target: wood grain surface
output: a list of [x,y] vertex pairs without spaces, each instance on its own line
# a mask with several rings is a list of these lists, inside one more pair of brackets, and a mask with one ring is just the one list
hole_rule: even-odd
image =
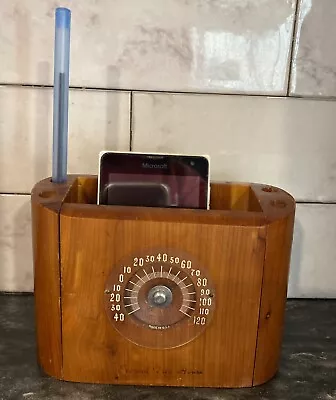
[[62,378],[62,355],[61,332],[60,291],[59,235],[59,214],[62,202],[74,179],[70,178],[67,184],[63,185],[53,185],[48,178],[41,182],[33,188],[31,196],[32,220],[32,232],[34,267],[34,287],[36,322],[36,327],[38,358],[39,363],[46,373],[58,378]]
[[[276,192],[276,199],[269,200],[268,192],[263,192],[260,188],[256,188],[256,193],[265,212],[268,216],[266,251],[265,255],[261,301],[260,317],[258,331],[258,336],[253,384],[258,385],[272,378],[277,373],[280,358],[287,292],[290,260],[295,214],[295,201],[283,192]],[[273,213],[274,208],[278,211]]]
[[[212,184],[211,210],[178,210],[149,208],[96,206],[97,177],[83,177],[72,180],[67,187],[67,196],[57,194],[54,199],[59,206],[52,222],[41,222],[37,216],[37,205],[33,205],[35,216],[33,222],[35,231],[49,231],[43,237],[53,243],[42,249],[42,233],[34,235],[37,291],[37,321],[40,337],[38,344],[44,369],[52,353],[55,365],[46,372],[57,377],[71,381],[124,384],[180,386],[244,387],[262,383],[272,377],[276,371],[281,347],[282,330],[295,204],[291,197],[280,189],[248,184]],[[145,249],[160,249],[171,253],[183,251],[190,255],[210,277],[215,287],[215,311],[209,326],[197,338],[182,346],[168,349],[152,349],[133,344],[114,329],[104,309],[104,288],[109,277],[125,258],[143,251]],[[51,291],[46,291],[42,284],[43,274],[49,275]],[[60,261],[58,265],[58,245],[54,245],[59,217]],[[43,301],[49,297],[49,317],[44,316],[46,306]],[[44,262],[50,266],[48,274],[41,267]],[[55,338],[50,331],[56,331]],[[184,335],[179,330],[176,335]]]

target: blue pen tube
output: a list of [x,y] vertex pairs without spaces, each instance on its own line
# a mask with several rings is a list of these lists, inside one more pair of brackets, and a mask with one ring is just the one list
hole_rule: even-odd
[[53,154],[52,177],[52,181],[56,183],[64,183],[67,179],[68,136],[68,109],[69,87],[69,72],[70,50],[70,36],[71,14],[70,10],[63,8],[57,8],[55,15],[55,36],[54,59],[54,81],[53,104]]

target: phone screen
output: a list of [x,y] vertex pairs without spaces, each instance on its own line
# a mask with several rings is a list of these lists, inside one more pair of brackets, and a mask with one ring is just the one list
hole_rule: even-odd
[[112,204],[188,208],[208,208],[208,200],[209,164],[207,157],[199,156],[159,155],[152,154],[124,153],[107,152],[102,154],[100,159],[99,190],[99,204]]

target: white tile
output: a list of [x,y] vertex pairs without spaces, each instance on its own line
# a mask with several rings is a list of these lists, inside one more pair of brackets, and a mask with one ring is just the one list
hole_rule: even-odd
[[30,196],[0,195],[0,291],[4,291],[33,292],[33,271],[32,252],[31,229]]
[[32,0],[25,2],[18,0],[1,0],[0,10],[1,14],[0,49],[0,82],[51,84],[53,75],[54,8],[58,6],[69,6],[72,12],[71,51],[71,85],[76,86],[175,91],[239,92],[285,94],[287,89],[288,73],[296,0],[167,0],[163,3],[153,0],[86,0],[75,2],[68,0]]
[[336,205],[323,205],[301,204],[297,208],[296,217],[291,265],[288,297],[313,298],[336,298],[336,233]]
[[272,184],[290,192],[297,200],[326,202],[336,200],[336,161],[335,157],[336,139],[335,131],[336,121],[336,102],[307,100],[287,98],[245,97],[238,96],[165,94],[135,93],[134,97],[133,114],[133,150],[138,151],[207,154],[211,156],[211,173],[213,181],[246,181]]
[[[52,89],[11,87],[1,86],[0,91],[0,192],[13,193],[28,193],[36,182],[51,175],[52,135]],[[129,93],[123,92],[83,90],[71,90],[69,98],[69,152],[68,173],[98,173],[98,153],[105,148],[113,150],[128,150],[130,138],[129,108],[130,98]]]
[[304,96],[336,96],[336,59],[335,46],[336,26],[335,22],[336,16],[336,2],[333,0],[300,0],[292,68],[290,91],[291,95]]

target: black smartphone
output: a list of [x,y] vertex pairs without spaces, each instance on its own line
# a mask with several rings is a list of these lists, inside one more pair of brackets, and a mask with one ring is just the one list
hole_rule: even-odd
[[119,152],[113,151],[102,151],[99,156],[99,167],[97,204],[115,205],[188,208],[199,209],[209,209],[210,197],[210,161],[208,156],[149,153]]

